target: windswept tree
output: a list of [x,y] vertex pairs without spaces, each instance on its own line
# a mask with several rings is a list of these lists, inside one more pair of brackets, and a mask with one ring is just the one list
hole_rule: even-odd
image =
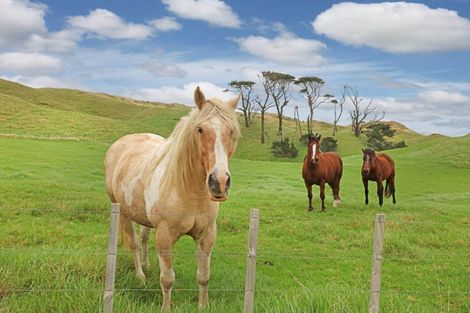
[[368,125],[379,121],[383,119],[385,115],[385,111],[380,111],[376,106],[372,105],[372,99],[367,104],[363,103],[364,98],[359,96],[359,94],[356,88],[349,86],[345,86],[345,91],[352,105],[352,109],[349,111],[352,122],[352,129],[356,137],[359,137],[363,132],[364,128]]
[[314,76],[309,76],[305,77],[301,77],[293,82],[300,87],[300,92],[306,96],[309,113],[307,117],[307,127],[309,135],[313,134],[313,119],[314,111],[323,103],[328,99],[325,96],[333,97],[329,95],[321,96],[321,90],[325,83],[322,79]]
[[251,97],[253,89],[255,82],[249,81],[233,81],[229,83],[230,88],[231,87],[241,94],[241,101],[238,108],[243,114],[245,123],[245,127],[249,127],[252,125],[255,114],[255,107],[252,101]]
[[282,137],[283,133],[283,123],[284,109],[287,105],[291,99],[290,88],[291,84],[295,81],[295,77],[289,74],[282,73],[269,71],[263,71],[262,75],[267,83],[267,89],[269,93],[272,98],[277,111],[278,121],[278,135]]
[[331,135],[335,136],[337,132],[337,126],[342,115],[343,111],[343,109],[346,97],[346,85],[343,89],[343,92],[341,98],[339,102],[334,98],[333,97],[330,101],[334,106],[334,113],[333,130],[333,134]]
[[260,140],[261,144],[265,144],[265,113],[270,109],[274,107],[274,103],[270,99],[269,83],[267,79],[263,75],[259,75],[259,79],[263,90],[263,95],[256,95],[254,98],[254,102],[255,102],[260,113],[261,130],[260,131]]

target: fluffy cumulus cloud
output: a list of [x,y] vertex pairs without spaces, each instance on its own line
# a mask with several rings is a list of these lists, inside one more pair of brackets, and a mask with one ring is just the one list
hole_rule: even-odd
[[334,6],[318,15],[312,25],[315,31],[343,43],[355,46],[367,46],[388,52],[397,53],[426,52],[470,49],[470,20],[460,17],[456,11],[441,8],[433,9],[423,4],[403,2],[388,2],[364,4],[348,2],[335,4]]
[[76,28],[98,36],[114,39],[136,39],[134,40],[144,39],[152,35],[152,27],[148,25],[131,23],[123,20],[123,19],[112,12],[105,9],[97,9],[92,11],[86,16],[74,16],[68,18],[68,23],[72,28]]
[[144,70],[152,74],[157,77],[170,77],[183,78],[187,75],[186,71],[175,65],[169,64],[164,64],[156,62],[146,62],[140,64],[139,67]]
[[206,21],[208,23],[212,25],[231,28],[237,28],[241,26],[241,22],[237,14],[233,12],[232,8],[222,1],[218,0],[161,0],[166,6],[169,11],[183,18],[189,19]]
[[162,32],[166,32],[176,30],[180,30],[182,27],[182,25],[178,23],[174,17],[162,17],[164,18],[155,19],[150,22],[150,26],[151,25],[158,31]]
[[10,53],[6,53],[0,54],[0,71],[21,74],[41,74],[60,71],[62,68],[62,62],[57,58],[49,56],[44,54],[36,53],[25,53],[14,52]]
[[241,49],[253,55],[261,57],[268,60],[278,62],[284,64],[309,65],[319,65],[324,63],[325,61],[321,54],[321,50],[327,47],[325,44],[316,40],[306,39],[298,37],[291,33],[283,31],[276,37],[271,39],[263,36],[251,36],[234,39],[239,45]]
[[142,100],[155,101],[167,103],[180,103],[188,105],[194,105],[194,91],[198,85],[207,98],[207,99],[214,98],[219,98],[225,100],[232,99],[235,95],[228,92],[223,91],[227,88],[218,86],[210,82],[194,82],[185,85],[181,88],[173,86],[164,86],[160,88],[145,88],[133,91],[126,95],[133,98]]
[[45,5],[32,3],[28,1],[8,0],[2,0],[0,3],[0,47],[9,47],[19,45],[25,41],[33,34],[40,34],[46,32],[47,30],[44,19],[45,12],[47,8]]

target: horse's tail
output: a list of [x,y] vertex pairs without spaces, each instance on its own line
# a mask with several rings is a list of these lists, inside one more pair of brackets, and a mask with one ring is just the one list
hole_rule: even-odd
[[386,181],[385,192],[385,197],[388,198],[391,196],[392,192],[391,183],[390,185],[389,180]]

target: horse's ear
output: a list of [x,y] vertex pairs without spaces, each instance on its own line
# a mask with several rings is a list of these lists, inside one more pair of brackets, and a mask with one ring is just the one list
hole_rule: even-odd
[[201,110],[205,102],[206,102],[205,97],[201,90],[199,86],[197,86],[194,93],[194,100],[196,105],[199,110]]
[[363,155],[365,152],[364,148],[363,147],[362,150],[361,148]]
[[376,155],[375,150],[372,150],[373,155],[375,156]]
[[241,94],[237,94],[239,95],[234,98],[228,101],[228,103],[233,110],[235,110],[237,108],[239,101],[241,97]]
[[321,138],[321,134],[318,136],[318,140],[322,139]]

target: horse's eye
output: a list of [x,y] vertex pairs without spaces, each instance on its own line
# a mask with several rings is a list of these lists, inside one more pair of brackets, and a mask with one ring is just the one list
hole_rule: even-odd
[[197,127],[197,129],[196,129],[199,134],[202,134],[203,133],[203,129],[201,127]]

